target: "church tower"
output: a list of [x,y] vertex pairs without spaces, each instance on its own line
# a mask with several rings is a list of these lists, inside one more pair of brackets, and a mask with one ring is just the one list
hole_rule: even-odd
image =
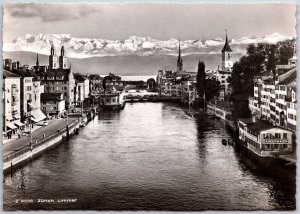
[[181,57],[181,52],[180,43],[180,39],[179,42],[179,50],[177,64],[177,70],[178,72],[182,72],[183,63]]
[[297,63],[297,59],[296,48],[296,43],[295,41],[294,48],[294,53],[293,57],[288,60],[288,64],[291,65],[295,65],[296,67]]
[[62,46],[61,49],[61,54],[59,58],[59,68],[63,69],[67,69],[67,58],[65,57],[65,53],[64,46]]
[[227,34],[227,29],[226,31],[226,35],[225,44],[221,52],[222,52],[222,70],[224,70],[231,71],[233,64],[232,59],[232,55],[231,53],[232,51],[229,44]]
[[57,57],[55,52],[54,45],[52,45],[51,48],[51,50],[49,58],[49,68],[52,69],[57,69],[58,67],[58,57]]

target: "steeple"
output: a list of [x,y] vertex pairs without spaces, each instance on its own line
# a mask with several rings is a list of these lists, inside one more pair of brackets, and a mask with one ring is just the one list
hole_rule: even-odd
[[62,46],[61,49],[61,55],[59,57],[59,68],[66,69],[67,69],[67,58],[65,57],[65,53],[64,46]]
[[39,64],[38,53],[37,54],[36,66],[39,67]]
[[55,50],[54,45],[51,45],[51,52],[49,58],[49,68],[53,69],[57,69],[58,67],[58,59],[55,53]]
[[62,46],[61,49],[61,56],[64,56],[64,46]]
[[232,52],[232,51],[229,44],[228,39],[227,33],[227,29],[224,31],[226,31],[226,35],[225,44],[222,50],[222,52]]
[[226,30],[226,35],[225,44],[221,52],[222,52],[222,70],[225,70],[230,71],[233,65],[231,51],[232,53],[232,49],[231,49],[228,41],[227,30],[226,28],[225,32]]
[[183,61],[182,63],[181,54],[180,39],[179,41],[179,50],[178,54],[177,67],[177,71],[182,71]]
[[52,56],[56,54],[55,53],[54,45],[51,45],[51,51],[50,55]]

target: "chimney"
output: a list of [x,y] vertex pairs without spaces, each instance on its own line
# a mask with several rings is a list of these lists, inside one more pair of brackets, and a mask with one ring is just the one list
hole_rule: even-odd
[[21,62],[17,61],[17,69],[21,68],[20,67],[20,63]]
[[255,123],[256,121],[256,113],[252,113],[252,122]]

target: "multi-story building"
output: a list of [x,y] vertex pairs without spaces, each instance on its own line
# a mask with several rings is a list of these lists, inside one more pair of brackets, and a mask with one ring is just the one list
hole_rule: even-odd
[[244,142],[246,147],[255,154],[261,157],[272,157],[276,154],[284,154],[292,152],[292,132],[279,127],[276,127],[262,120],[257,119],[255,117],[251,118],[241,118],[238,120],[239,134],[239,139]]
[[33,70],[31,70],[26,66],[21,67],[19,61],[18,63],[17,61],[16,66],[12,66],[12,72],[20,76],[21,78],[20,82],[21,86],[20,97],[20,104],[21,120],[26,126],[27,128],[32,122],[38,122],[41,120],[45,119],[45,115],[41,112],[40,107],[40,82],[35,74]]
[[24,124],[20,122],[20,87],[21,89],[20,81],[21,77],[5,69],[3,69],[3,121],[3,132],[4,136],[13,134],[18,129],[22,129],[24,126]]
[[65,110],[65,101],[63,98],[63,94],[61,93],[42,93],[41,96],[41,110],[49,117],[55,116],[55,117],[59,118],[64,114]]
[[54,93],[62,93],[63,97],[66,102],[67,109],[73,109],[75,104],[76,92],[76,86],[74,76],[71,65],[68,69],[67,56],[66,58],[65,54],[64,46],[61,47],[61,55],[58,57],[56,54],[54,46],[52,44],[49,59],[49,66],[39,66],[38,55],[37,60],[35,68],[35,72],[41,82],[41,83],[45,85],[45,92]]
[[75,97],[76,104],[81,103],[87,98],[88,98],[90,90],[89,80],[85,75],[77,73],[74,73],[74,77],[76,86],[76,99]]
[[92,91],[96,91],[97,92],[102,91],[103,87],[102,89],[102,83],[103,79],[100,75],[96,74],[92,74],[88,76],[90,89],[89,89],[92,93]]
[[297,104],[296,97],[296,62],[297,60],[295,55],[289,60],[288,65],[277,65],[276,68],[277,68],[275,73],[265,71],[261,72],[260,76],[254,76],[254,96],[249,98],[249,108],[253,114],[254,114],[259,118],[268,121],[273,125],[288,129],[294,132],[296,131],[296,108]]

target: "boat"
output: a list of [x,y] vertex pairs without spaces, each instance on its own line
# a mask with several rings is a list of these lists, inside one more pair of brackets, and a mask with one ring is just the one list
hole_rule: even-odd
[[222,139],[222,143],[223,145],[227,145],[227,141],[224,139]]
[[101,95],[100,94],[100,98],[99,107],[104,110],[121,110],[125,108],[125,105],[126,103],[124,99],[124,95],[123,92],[117,92],[113,93],[105,93]]

